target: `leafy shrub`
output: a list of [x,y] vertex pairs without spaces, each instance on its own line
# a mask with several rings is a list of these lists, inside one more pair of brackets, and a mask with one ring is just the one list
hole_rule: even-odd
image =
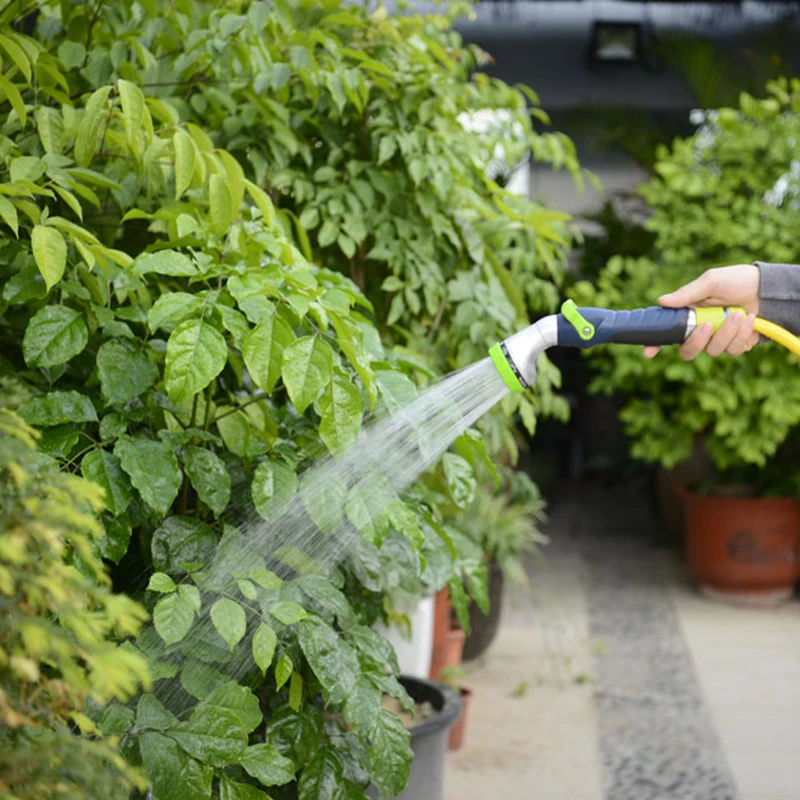
[[144,609],[127,597],[111,594],[107,572],[95,549],[104,529],[95,516],[102,509],[101,489],[78,477],[60,473],[50,459],[42,458],[36,450],[37,434],[7,405],[15,401],[11,387],[0,388],[0,588],[4,610],[0,622],[0,790],[3,796],[25,798],[126,798],[132,785],[143,786],[141,777],[127,765],[116,749],[117,738],[97,739],[98,730],[87,714],[86,702],[95,704],[127,699],[150,680],[144,658],[115,644],[114,637],[135,636],[146,618]]
[[[348,187],[347,208],[363,192],[358,211],[364,225],[376,214],[415,250],[411,226],[428,236],[430,191],[420,180],[398,185],[419,169],[398,139],[392,164],[381,165],[381,127],[365,141],[374,162],[361,183],[353,152],[344,168],[322,121],[340,121],[340,142],[353,142],[369,96],[381,97],[384,115],[403,105],[413,116],[431,77],[440,76],[445,88],[467,87],[467,64],[441,21],[398,20],[330,6],[251,3],[235,16],[198,2],[162,7],[115,2],[99,7],[42,3],[35,18],[37,39],[2,25],[4,112],[0,152],[7,171],[0,186],[0,256],[1,375],[17,375],[31,396],[17,412],[40,431],[39,449],[69,473],[81,473],[104,489],[103,535],[95,542],[119,589],[142,598],[155,620],[118,658],[145,655],[156,683],[134,706],[115,704],[90,716],[104,737],[122,737],[124,755],[144,769],[157,800],[266,797],[264,789],[288,798],[361,797],[370,782],[384,794],[397,794],[405,783],[411,756],[406,730],[379,706],[383,692],[405,699],[392,649],[367,626],[392,606],[392,593],[449,585],[462,619],[467,615],[462,574],[476,599],[485,605],[485,565],[442,524],[472,500],[474,464],[487,458],[478,434],[463,436],[441,468],[387,514],[353,519],[364,537],[330,577],[305,573],[298,557],[285,581],[273,573],[242,522],[241,497],[265,514],[296,485],[298,473],[324,449],[337,454],[357,437],[365,414],[377,414],[415,396],[414,382],[447,364],[469,360],[521,319],[523,302],[510,303],[517,268],[529,276],[528,298],[547,306],[566,241],[562,217],[504,196],[484,179],[476,139],[453,126],[452,98],[439,98],[448,128],[432,155],[445,173],[445,140],[458,158],[459,191],[435,190],[450,252],[440,254],[426,237],[423,263],[445,267],[432,301],[422,311],[420,272],[404,276],[403,303],[420,302],[418,333],[430,322],[432,339],[387,330],[389,310],[375,308],[360,286],[377,294],[390,269],[370,282],[349,271],[346,240],[311,248],[298,204],[306,185],[326,184],[326,211],[335,217],[339,183]],[[540,407],[558,411],[555,370],[544,365]],[[246,562],[248,568],[221,586],[203,566]],[[555,136],[530,141],[572,165],[569,145]],[[389,75],[406,64],[409,81],[393,91]],[[398,215],[402,197],[417,204],[409,221]],[[448,329],[461,331],[457,351],[448,351]],[[536,406],[524,402],[519,413],[532,426]],[[427,119],[432,139],[437,107],[431,101]],[[206,132],[220,127],[228,150]],[[509,94],[526,124],[520,95]],[[290,189],[278,175],[294,168]],[[105,601],[121,609],[123,596]]]
[[[742,94],[739,107],[707,112],[705,123],[694,136],[676,141],[670,150],[661,149],[653,178],[641,191],[654,212],[645,226],[656,234],[656,260],[612,258],[593,287],[585,282],[575,287],[574,297],[580,304],[624,308],[652,305],[658,295],[685,283],[709,266],[757,261],[794,262],[800,258],[800,217],[797,210],[797,189],[791,178],[800,128],[800,82],[771,83],[765,100]],[[800,419],[800,376],[797,359],[776,345],[761,345],[742,359],[701,357],[686,364],[672,347],[651,361],[643,359],[638,349],[615,347],[591,352],[589,357],[598,373],[592,387],[594,391],[630,395],[622,414],[634,456],[672,466],[688,455],[698,435],[724,477],[740,467],[765,465]],[[769,489],[769,473],[758,473],[764,490]]]

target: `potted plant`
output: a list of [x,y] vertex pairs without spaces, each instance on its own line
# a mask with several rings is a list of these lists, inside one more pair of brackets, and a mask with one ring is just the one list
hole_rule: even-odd
[[[613,347],[589,352],[596,375],[589,389],[601,394],[621,394],[626,402],[620,414],[634,456],[669,470],[704,451],[703,481],[680,492],[686,520],[686,549],[690,570],[706,592],[766,601],[789,597],[794,581],[793,553],[797,535],[797,448],[792,446],[800,419],[800,371],[794,358],[777,345],[763,344],[741,358],[702,356],[691,362],[682,362],[676,348],[667,348],[652,360],[644,359],[637,348]],[[739,107],[701,113],[698,133],[659,151],[652,180],[640,190],[653,211],[645,226],[656,234],[653,258],[612,258],[594,283],[577,283],[571,294],[579,304],[619,308],[648,306],[660,295],[695,278],[705,266],[761,260],[794,262],[800,258],[800,223],[797,212],[798,183],[792,144],[800,134],[800,81],[771,83],[766,100],[742,94]]]
[[497,491],[483,487],[476,492],[473,502],[464,512],[459,524],[467,537],[480,546],[488,566],[489,578],[489,613],[485,615],[476,603],[470,603],[470,626],[463,653],[464,660],[474,660],[489,647],[498,631],[503,605],[504,588],[507,582],[511,587],[528,587],[528,577],[523,560],[525,555],[537,552],[537,547],[547,541],[537,526],[544,518],[544,502],[537,487],[526,474],[504,471],[503,486]]
[[462,667],[448,667],[442,670],[440,681],[459,694],[461,701],[461,709],[458,717],[449,732],[449,750],[454,751],[460,750],[464,742],[473,692],[461,682],[466,675]]
[[[404,709],[390,698],[383,708],[397,715],[409,732],[411,745],[414,756],[407,784],[404,790],[396,796],[396,800],[444,800],[444,780],[450,731],[462,714],[462,701],[460,695],[449,686],[429,680],[402,675],[399,680],[414,703],[413,711]],[[376,798],[377,792],[371,788],[367,795]]]

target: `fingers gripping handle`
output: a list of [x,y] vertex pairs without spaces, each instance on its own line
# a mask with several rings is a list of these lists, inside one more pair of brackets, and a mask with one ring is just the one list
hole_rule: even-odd
[[656,307],[626,311],[614,311],[596,308],[578,308],[564,307],[557,319],[559,345],[574,346],[584,349],[601,344],[666,345],[682,343],[693,329],[694,315],[690,308],[668,309]]

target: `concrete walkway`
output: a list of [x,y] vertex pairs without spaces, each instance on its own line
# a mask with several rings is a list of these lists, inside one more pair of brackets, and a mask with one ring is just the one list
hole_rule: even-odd
[[499,635],[486,655],[467,667],[467,684],[475,691],[464,749],[449,756],[447,800],[798,800],[800,796],[800,601],[775,610],[733,608],[698,596],[677,559],[650,544],[653,523],[643,504],[630,497],[585,485],[567,488],[552,504],[545,564],[531,564],[532,592],[507,598]]

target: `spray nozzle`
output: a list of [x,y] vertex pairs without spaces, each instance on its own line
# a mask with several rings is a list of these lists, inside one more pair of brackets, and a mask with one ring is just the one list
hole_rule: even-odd
[[560,314],[546,317],[491,348],[490,355],[503,380],[511,392],[521,392],[536,381],[536,361],[539,355],[552,346],[563,345],[585,349],[601,344],[662,345],[680,344],[703,322],[712,322],[717,330],[733,312],[746,313],[741,308],[688,308],[670,309],[658,307],[618,311],[590,307],[579,308],[569,299],[562,306]]

